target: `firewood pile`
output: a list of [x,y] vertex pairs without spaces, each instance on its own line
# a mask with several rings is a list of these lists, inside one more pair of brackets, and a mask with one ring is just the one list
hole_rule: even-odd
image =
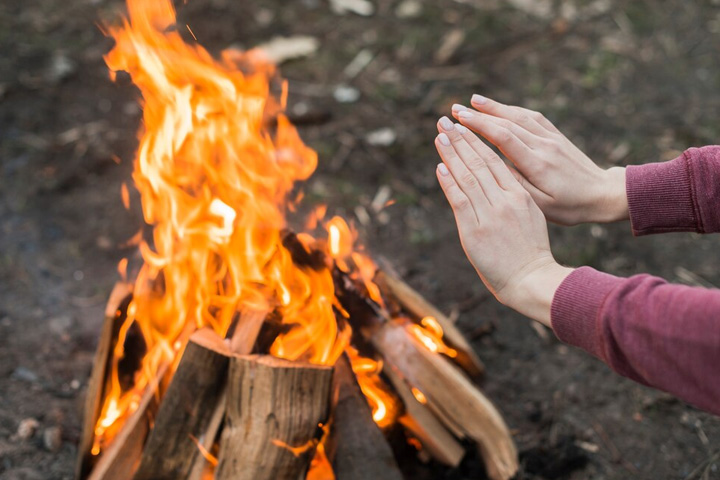
[[[78,478],[95,480],[134,479],[289,479],[322,477],[317,456],[325,456],[336,479],[402,479],[391,447],[375,419],[346,353],[332,367],[279,359],[261,350],[279,330],[271,313],[242,311],[231,334],[224,339],[208,328],[193,331],[176,366],[169,365],[148,390],[111,445],[97,457],[90,451],[107,380],[107,369],[132,292],[129,284],[118,282],[110,297],[87,397],[83,431],[78,460]],[[395,275],[379,269],[375,278],[388,307],[377,304],[365,294],[363,285],[333,266],[337,295],[356,334],[353,342],[358,350],[383,362],[382,379],[392,392],[395,422],[401,425],[410,441],[419,447],[418,458],[434,460],[450,467],[458,466],[467,452],[465,445],[475,445],[485,462],[490,479],[510,479],[518,469],[515,446],[500,413],[473,383],[485,373],[482,363],[452,321]],[[412,334],[414,327],[435,318],[448,353],[439,353],[428,340]]]

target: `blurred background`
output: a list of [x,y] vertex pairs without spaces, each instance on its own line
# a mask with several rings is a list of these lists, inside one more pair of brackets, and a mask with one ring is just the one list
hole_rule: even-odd
[[[598,361],[557,341],[549,330],[538,327],[496,303],[464,258],[450,211],[435,180],[434,122],[455,103],[467,104],[473,92],[541,111],[598,163],[609,166],[670,160],[688,147],[716,143],[720,140],[720,0],[191,0],[177,4],[180,23],[189,25],[197,40],[215,54],[230,46],[249,48],[282,36],[300,56],[284,60],[280,73],[289,80],[289,111],[306,142],[320,153],[319,170],[305,187],[307,203],[329,203],[331,212],[353,218],[370,250],[389,259],[411,284],[457,319],[489,368],[484,387],[512,427],[523,461],[522,479],[720,479],[720,421],[667,396],[618,377]],[[72,479],[82,399],[107,296],[117,277],[116,262],[134,251],[122,245],[142,224],[137,194],[131,193],[131,211],[124,210],[120,197],[121,182],[129,182],[141,115],[137,90],[122,76],[112,84],[102,57],[113,46],[96,25],[103,20],[116,18],[125,8],[118,0],[29,0],[0,2],[0,479]],[[620,276],[646,272],[691,285],[720,286],[718,239],[685,233],[633,239],[627,224],[550,229],[557,260],[572,266],[589,265]],[[466,479],[472,469],[465,464],[458,469],[423,472],[426,478]],[[377,212],[389,197],[396,203]]]

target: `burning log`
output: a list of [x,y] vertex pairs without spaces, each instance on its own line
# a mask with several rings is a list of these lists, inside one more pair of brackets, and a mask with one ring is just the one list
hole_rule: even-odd
[[421,393],[414,393],[411,387],[392,369],[386,369],[385,374],[390,380],[395,390],[401,398],[405,406],[406,413],[398,421],[417,438],[432,457],[443,464],[453,467],[457,467],[464,457],[465,449],[460,443],[433,414],[422,400],[426,401],[423,397],[417,398]]
[[129,301],[132,291],[132,286],[124,282],[116,282],[105,308],[105,317],[94,359],[91,376],[87,387],[84,410],[85,414],[78,449],[79,453],[76,468],[76,477],[81,478],[86,476],[90,471],[93,461],[91,453],[96,424],[100,413],[109,364],[111,360],[111,353],[117,338],[117,333],[124,319],[124,309],[120,307]]
[[230,354],[224,341],[211,330],[205,329],[193,333],[188,343],[158,413],[142,454],[140,465],[135,476],[135,480],[171,479],[186,478],[201,452],[196,442],[203,438],[211,422],[215,408],[224,393]]
[[157,409],[160,396],[158,389],[165,379],[169,371],[168,365],[162,367],[156,379],[146,390],[137,408],[127,420],[109,448],[105,450],[87,480],[126,480],[132,477],[137,465],[138,460],[142,453],[144,444],[150,429],[150,422]]
[[431,408],[439,413],[441,418],[451,430],[462,432],[464,436],[476,442],[486,465],[489,477],[494,480],[509,480],[518,470],[517,452],[507,427],[499,413],[486,397],[456,368],[446,359],[425,349],[421,343],[407,334],[406,329],[400,325],[388,323],[378,330],[371,339],[372,343],[383,356],[388,366],[397,374],[405,379],[418,390]]
[[377,272],[375,280],[384,291],[393,298],[409,313],[419,320],[425,317],[433,317],[443,329],[443,340],[457,351],[458,355],[454,360],[472,377],[481,377],[485,371],[484,365],[468,342],[452,321],[439,310],[422,297],[419,293],[399,278],[382,269]]
[[335,365],[334,384],[336,401],[333,416],[331,431],[331,440],[328,446],[328,455],[332,460],[332,465],[336,478],[343,480],[402,480],[402,475],[394,458],[393,453],[383,434],[374,421],[369,407],[354,374],[347,355],[343,355]]
[[219,463],[216,472],[216,480],[244,479],[297,480],[306,472],[321,433],[319,426],[327,421],[333,368],[283,360],[274,357],[253,355],[232,357],[230,364],[230,378],[228,387],[226,425],[222,435]]

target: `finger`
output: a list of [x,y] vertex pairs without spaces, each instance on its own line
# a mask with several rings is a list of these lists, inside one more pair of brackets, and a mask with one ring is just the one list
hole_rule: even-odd
[[449,138],[456,153],[461,160],[478,181],[490,204],[494,204],[501,199],[502,191],[485,160],[465,141],[462,130],[469,133],[467,129],[461,125],[455,126],[450,119],[446,117],[442,117],[438,123],[438,130],[445,133]]
[[[476,124],[483,122],[491,122],[500,127],[508,130],[514,134],[519,140],[531,149],[539,148],[543,138],[531,132],[520,126],[512,121],[486,114],[482,112],[478,112],[470,109],[465,109],[463,116],[467,117],[468,127],[475,129],[468,122],[472,121]],[[460,112],[455,116],[460,120]],[[544,135],[547,135],[546,130]]]
[[489,202],[477,179],[468,169],[462,161],[453,147],[446,133],[441,133],[436,137],[435,144],[437,149],[455,182],[458,186],[468,198],[475,210],[483,210],[489,206]]
[[[537,121],[535,120],[535,116],[529,111],[525,111],[519,107],[509,106],[487,99],[484,104],[473,100],[472,104],[475,109],[480,112],[495,118],[506,120],[514,124],[532,134],[543,137],[548,136],[548,130]],[[455,114],[470,109],[462,105],[456,104],[452,107]]]
[[459,229],[470,227],[478,224],[478,219],[472,205],[471,201],[460,188],[453,177],[445,164],[442,163],[438,165],[436,172],[437,178],[454,213],[456,220]]
[[539,125],[546,131],[556,133],[560,133],[557,129],[542,113],[519,107],[506,105],[480,95],[476,94],[472,96],[471,103],[472,106],[482,112],[508,119],[528,129],[532,129],[533,133],[540,134],[543,132],[535,131]]
[[484,137],[499,148],[502,152],[514,162],[523,160],[529,157],[532,151],[530,147],[519,139],[510,129],[501,126],[496,123],[482,118],[480,113],[468,110],[459,112],[457,115],[459,122]]
[[519,186],[518,182],[511,172],[511,170],[499,156],[488,146],[468,129],[461,125],[456,125],[456,128],[473,150],[485,161],[500,187],[506,190],[510,190]]

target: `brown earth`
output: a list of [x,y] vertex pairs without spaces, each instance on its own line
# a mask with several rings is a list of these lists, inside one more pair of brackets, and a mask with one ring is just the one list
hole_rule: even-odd
[[[370,17],[332,14],[325,0],[266,1],[191,0],[178,11],[202,44],[214,52],[231,45],[250,47],[278,35],[309,34],[322,41],[316,55],[285,64],[281,71],[290,81],[290,110],[301,123],[302,136],[320,153],[320,169],[306,187],[309,202],[329,202],[335,212],[353,218],[355,206],[367,206],[383,184],[391,188],[397,203],[360,228],[372,251],[391,259],[411,283],[448,312],[460,312],[459,323],[488,365],[487,391],[514,430],[523,461],[521,478],[612,479],[720,479],[720,420],[664,395],[617,376],[600,362],[533,329],[527,321],[493,301],[462,254],[450,212],[433,176],[437,158],[432,145],[437,117],[475,93],[541,110],[600,163],[620,165],[670,159],[686,147],[715,143],[720,135],[720,63],[720,1],[640,0],[423,0],[418,16],[398,18],[400,0],[372,0],[376,10]],[[133,251],[118,247],[137,230],[141,222],[136,195],[130,214],[121,207],[120,184],[129,178],[141,113],[136,104],[137,93],[127,80],[111,84],[101,56],[112,46],[95,25],[99,19],[113,18],[123,7],[117,0],[11,0],[0,3],[0,420],[0,479],[71,479],[82,398],[107,294],[116,278],[115,264]],[[618,275],[649,272],[672,280],[720,285],[716,237],[679,234],[632,239],[628,224],[551,229],[557,259],[571,265],[590,265]],[[477,479],[478,459],[470,458],[457,470],[406,467],[408,478]],[[373,60],[355,79],[344,78],[343,70],[362,48],[372,53]],[[336,86],[346,82],[362,94],[356,103],[338,103],[333,96]],[[391,128],[398,139],[386,147],[369,144],[367,134],[381,128]],[[438,62],[439,45],[454,30],[465,35],[458,48]],[[28,439],[17,438],[21,420],[36,418],[39,430]]]

